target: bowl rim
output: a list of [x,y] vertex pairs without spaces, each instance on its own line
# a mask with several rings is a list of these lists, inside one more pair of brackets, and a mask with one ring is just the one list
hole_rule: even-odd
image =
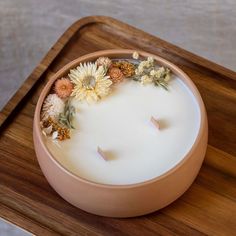
[[[104,50],[98,51],[81,56],[70,62],[57,71],[50,79],[46,84],[41,92],[35,109],[34,120],[34,124],[33,128],[38,139],[39,144],[47,155],[59,169],[67,174],[76,180],[87,184],[101,188],[118,189],[135,188],[148,185],[160,180],[169,176],[180,168],[187,160],[191,158],[192,154],[197,147],[204,133],[204,131],[208,132],[207,125],[207,117],[204,104],[200,94],[196,86],[185,72],[174,64],[163,58],[147,52],[141,50],[121,49],[111,49],[109,50]],[[181,160],[174,166],[164,173],[152,179],[141,182],[130,184],[108,184],[100,183],[88,180],[72,172],[67,168],[63,166],[60,162],[56,160],[46,146],[43,140],[40,125],[40,114],[42,105],[44,100],[51,88],[56,79],[61,77],[71,69],[79,65],[80,63],[93,60],[99,57],[105,56],[116,59],[117,58],[132,58],[133,52],[137,52],[142,57],[153,57],[158,63],[168,67],[176,75],[181,79],[194,96],[199,109],[200,117],[200,123],[198,132],[195,140],[192,146]],[[35,143],[35,136],[34,141]]]

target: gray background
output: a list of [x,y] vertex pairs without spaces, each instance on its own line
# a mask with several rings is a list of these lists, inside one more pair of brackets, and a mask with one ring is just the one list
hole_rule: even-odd
[[[108,15],[124,21],[141,29],[202,56],[231,69],[235,71],[236,65],[236,52],[235,48],[236,36],[236,0],[188,0],[184,1],[176,0],[163,1],[157,0],[120,0],[116,1],[102,0],[97,1],[93,0],[4,0],[0,0],[0,109],[17,89],[24,80],[30,73],[61,34],[75,21],[83,16],[94,15]],[[7,231],[12,229],[0,221],[0,235],[16,235],[12,231],[7,234]],[[24,231],[21,235],[25,235]]]

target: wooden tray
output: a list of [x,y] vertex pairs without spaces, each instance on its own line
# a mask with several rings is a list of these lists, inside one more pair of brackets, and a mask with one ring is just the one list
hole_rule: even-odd
[[[236,106],[236,73],[213,63],[121,22],[107,17],[88,17],[80,20],[71,26],[51,49],[46,56],[0,113],[0,216],[37,235],[163,235],[233,235],[236,231]],[[112,48],[120,48],[141,49],[163,57],[178,65],[190,76],[200,91],[207,109],[209,121],[209,144],[205,161],[198,177],[189,190],[179,199],[169,206],[155,213],[141,217],[129,219],[117,219],[101,217],[89,214],[72,206],[65,201],[49,186],[40,169],[35,156],[32,138],[32,124],[35,105],[42,88],[54,73],[68,62],[82,55],[99,50]]]

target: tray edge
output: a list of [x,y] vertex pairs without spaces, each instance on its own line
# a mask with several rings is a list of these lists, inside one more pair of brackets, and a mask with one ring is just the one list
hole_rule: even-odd
[[159,38],[134,27],[130,25],[115,19],[111,17],[105,16],[88,16],[80,19],[71,25],[61,36],[55,43],[42,59],[38,65],[27,78],[20,87],[15,93],[8,101],[5,105],[0,112],[0,129],[11,113],[15,110],[18,105],[29,92],[36,83],[61,51],[64,47],[78,30],[89,24],[98,23],[113,25],[118,28],[123,28],[125,27],[130,29],[130,32],[134,32],[140,34],[144,34],[147,40],[158,41],[165,50],[171,48],[171,51],[175,54],[182,57],[184,59],[209,70],[231,79],[236,80],[236,72],[233,71],[206,59],[188,51],[163,40]]

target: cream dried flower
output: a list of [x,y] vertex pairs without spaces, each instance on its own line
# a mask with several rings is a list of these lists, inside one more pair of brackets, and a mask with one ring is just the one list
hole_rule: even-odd
[[149,84],[153,82],[152,78],[147,75],[143,75],[141,78],[140,83],[143,85]]
[[54,140],[58,138],[58,131],[54,131],[52,134],[52,139]]
[[158,78],[161,78],[163,74],[164,72],[165,74],[165,68],[164,67],[160,67],[160,68],[152,70],[150,73],[150,75],[154,76]]
[[162,67],[157,68],[155,65],[155,62],[153,57],[149,57],[145,60],[141,61],[138,65],[135,70],[135,75],[133,78],[133,80],[138,81],[142,84],[144,85],[149,83],[153,83],[156,86],[160,86],[167,90],[168,90],[167,85],[168,87],[168,82],[170,78],[170,71],[168,68]]
[[168,82],[169,81],[171,77],[169,72],[165,75],[164,80],[166,82]]
[[48,119],[50,116],[53,119],[57,119],[60,113],[62,113],[64,110],[65,105],[63,100],[60,98],[55,94],[49,94],[45,100],[42,107],[41,114],[41,119],[44,120]]
[[138,67],[139,68],[144,69],[145,68],[149,68],[151,66],[149,62],[145,60],[146,61],[141,61]]
[[97,66],[102,66],[106,67],[107,70],[110,66],[112,62],[108,57],[100,57],[96,60]]
[[157,72],[158,71],[154,69],[150,71],[150,75],[153,76],[155,76]]
[[143,73],[145,69],[148,69],[153,66],[153,62],[147,61],[149,60],[143,60],[145,61],[141,61],[138,66],[135,72],[138,76],[139,75]]
[[144,71],[143,68],[139,67],[136,69],[135,70],[135,75],[141,75],[143,72]]
[[42,129],[43,134],[46,136],[51,134],[53,129],[52,125],[51,124],[50,126]]
[[168,82],[170,78],[170,72],[168,68],[160,67],[161,68],[151,70],[150,73],[150,75],[158,79],[162,79],[166,82]]
[[99,99],[108,95],[110,91],[110,86],[112,85],[112,81],[108,78],[110,77],[105,75],[106,73],[102,65],[98,67],[96,63],[86,63],[82,64],[82,62],[76,69],[72,69],[68,75],[74,85],[74,88],[72,92],[71,96],[73,96],[79,100],[85,100],[89,103],[94,101],[98,101]]
[[139,53],[136,51],[134,51],[132,55],[132,58],[137,60],[139,57]]
[[154,58],[149,56],[147,59],[148,62],[153,65],[154,62]]

